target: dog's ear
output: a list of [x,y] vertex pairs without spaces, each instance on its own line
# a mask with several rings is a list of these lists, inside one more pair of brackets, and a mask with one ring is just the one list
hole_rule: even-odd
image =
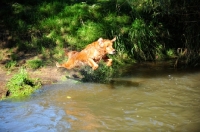
[[102,46],[103,48],[103,38],[99,38],[98,41],[98,42],[101,48]]
[[112,42],[116,41],[116,37],[115,37],[111,40]]

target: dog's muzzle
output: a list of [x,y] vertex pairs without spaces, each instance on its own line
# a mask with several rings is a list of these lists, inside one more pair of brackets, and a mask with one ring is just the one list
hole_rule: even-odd
[[113,51],[110,53],[108,54],[116,54],[117,53],[115,49],[114,51]]

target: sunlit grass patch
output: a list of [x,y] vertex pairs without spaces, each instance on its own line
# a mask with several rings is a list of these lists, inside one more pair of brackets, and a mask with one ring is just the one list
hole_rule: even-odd
[[40,22],[40,28],[46,32],[48,32],[52,30],[56,30],[59,29],[58,24],[60,23],[57,23],[56,17],[52,17],[54,16],[50,17]]
[[104,32],[103,27],[100,23],[96,23],[89,21],[87,22],[78,29],[77,34],[81,40],[82,41],[88,43],[93,41],[99,38],[100,37],[104,37]]
[[64,15],[68,16],[72,16],[74,14],[75,15],[76,14],[80,16],[83,16],[88,14],[88,7],[90,7],[86,4],[84,3],[81,3],[72,5],[68,6],[65,6],[64,11]]
[[57,60],[63,60],[64,57],[65,59],[65,53],[64,48],[60,47],[57,46],[54,50],[53,58],[55,58]]
[[38,7],[39,11],[46,16],[49,16],[57,14],[60,12],[61,12],[64,7],[65,3],[59,1],[55,1],[53,2],[44,2],[40,5]]
[[121,16],[117,16],[116,19],[117,22],[122,25],[122,24],[126,24],[130,23],[130,17],[127,15],[123,15]]
[[125,24],[129,24],[130,22],[130,16],[126,15],[120,15],[122,16],[118,15],[117,15],[113,13],[109,13],[106,15],[105,16],[103,19],[106,23],[114,23],[122,25]]
[[101,19],[103,15],[102,15],[100,11],[101,9],[101,5],[99,4],[94,4],[90,6],[89,5],[88,10],[92,17],[97,19]]
[[116,22],[116,14],[110,13],[108,13],[103,19],[105,22],[110,23]]
[[33,79],[29,78],[29,77],[25,69],[21,68],[17,74],[16,74],[7,82],[6,87],[8,88],[9,94],[12,97],[18,97],[22,96],[29,95],[41,86],[41,84],[39,80],[37,79]]
[[49,34],[46,35],[47,38],[51,38],[56,39],[54,38],[58,36],[58,35],[55,30],[51,30],[49,33]]
[[64,36],[63,36],[67,44],[68,44],[73,47],[77,47],[75,48],[79,49],[83,46],[80,46],[80,42],[81,43],[79,39],[78,39],[76,35],[66,35]]

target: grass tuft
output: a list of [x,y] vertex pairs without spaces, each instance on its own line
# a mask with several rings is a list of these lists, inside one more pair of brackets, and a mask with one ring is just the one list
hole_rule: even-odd
[[17,62],[13,60],[8,61],[5,65],[5,68],[9,69],[13,69],[17,64]]
[[42,60],[38,59],[33,59],[35,60],[28,60],[27,63],[27,67],[34,69],[37,69],[43,66],[44,66],[44,62]]
[[29,78],[29,77],[25,69],[21,68],[18,73],[13,76],[7,83],[6,85],[8,89],[9,93],[9,96],[12,97],[18,97],[22,96],[29,95],[41,86],[41,84],[39,80],[37,79],[33,79]]

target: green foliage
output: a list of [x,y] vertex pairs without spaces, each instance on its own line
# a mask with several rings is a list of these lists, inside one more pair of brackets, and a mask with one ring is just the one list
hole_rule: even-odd
[[85,68],[81,70],[81,72],[84,77],[82,80],[84,82],[93,82],[104,83],[108,83],[110,80],[112,76],[113,78],[114,70],[112,67],[107,67],[105,64],[101,63],[99,65],[99,68],[96,70],[95,71],[88,67]]
[[27,63],[27,67],[34,69],[37,69],[43,66],[44,64],[45,63],[41,60],[39,59],[35,59],[33,60],[28,60]]
[[96,40],[100,37],[104,37],[103,32],[103,26],[100,24],[92,22],[87,22],[79,28],[77,32],[77,35],[81,38],[80,41],[85,44],[91,43],[92,40]]
[[131,43],[130,48],[131,46],[131,52],[136,59],[139,60],[154,60],[155,58],[156,53],[161,53],[159,48],[157,48],[160,44],[157,38],[156,31],[155,27],[150,23],[151,24],[146,24],[144,20],[142,19],[135,19],[129,32],[130,41]]
[[17,64],[17,62],[13,60],[8,61],[5,65],[5,68],[9,69],[13,69]]
[[7,83],[7,85],[6,85],[11,96],[11,97],[15,97],[18,96],[16,97],[22,96],[29,95],[33,92],[38,88],[42,85],[41,84],[39,80],[38,79],[34,79],[34,80],[29,78],[27,73],[25,69],[21,68],[18,73],[13,76]]
[[176,55],[174,50],[173,49],[169,49],[168,51],[167,49],[167,56],[170,58],[174,58]]

